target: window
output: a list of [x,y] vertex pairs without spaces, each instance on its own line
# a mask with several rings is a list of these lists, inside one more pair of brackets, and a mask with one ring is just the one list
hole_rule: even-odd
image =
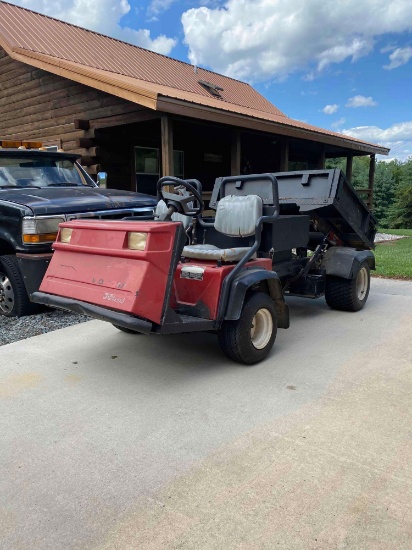
[[[136,182],[136,191],[147,194],[156,195],[156,186],[157,182],[160,177],[160,149],[156,148],[135,147],[135,160]],[[173,153],[174,167],[174,177],[184,178],[184,152],[175,150]]]
[[62,157],[60,154],[55,156],[45,154],[31,155],[25,152],[0,157],[0,188],[9,187],[18,187],[22,188],[33,187],[64,186],[74,186],[93,185],[92,181],[86,181],[81,173],[79,168],[74,159]]

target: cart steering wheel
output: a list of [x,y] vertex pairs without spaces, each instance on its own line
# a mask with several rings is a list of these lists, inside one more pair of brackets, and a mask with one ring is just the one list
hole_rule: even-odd
[[[198,216],[204,210],[204,202],[198,190],[188,182],[179,178],[170,176],[160,178],[157,184],[157,193],[161,200],[163,200],[168,208],[173,207],[175,212],[191,217]],[[187,196],[178,195],[174,193],[164,192],[163,187],[172,185],[178,185],[183,187],[191,194]],[[195,199],[199,205],[195,208],[194,206],[190,207],[189,204],[194,202]]]

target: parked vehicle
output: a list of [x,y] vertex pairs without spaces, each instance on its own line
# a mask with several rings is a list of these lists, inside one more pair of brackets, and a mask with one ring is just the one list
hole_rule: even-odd
[[[215,220],[202,218],[203,203],[201,193],[191,182],[169,177],[158,180],[158,192],[165,205],[157,221],[74,221],[60,224],[54,255],[40,288],[32,297],[36,302],[86,314],[112,323],[121,330],[132,333],[163,334],[202,331],[216,331],[222,349],[231,359],[246,364],[253,364],[267,357],[275,341],[277,328],[289,328],[289,311],[284,296],[325,297],[330,307],[355,312],[364,307],[369,294],[370,270],[376,266],[372,251],[376,221],[339,169],[224,177],[216,181],[210,204],[216,211]],[[171,185],[184,187],[190,195],[170,193]],[[196,228],[191,234],[187,232],[194,218]],[[192,234],[192,242],[187,243],[188,235]],[[187,218],[176,219],[177,213]]]
[[36,307],[29,299],[30,295],[38,289],[52,255],[51,244],[56,239],[59,223],[67,220],[80,218],[119,219],[128,216],[134,216],[144,219],[153,217],[153,210],[157,202],[153,197],[124,191],[99,188],[78,162],[79,155],[58,152],[56,148],[40,148],[41,144],[28,142],[7,142],[3,140],[0,144],[0,315],[11,316],[23,316],[34,312]]

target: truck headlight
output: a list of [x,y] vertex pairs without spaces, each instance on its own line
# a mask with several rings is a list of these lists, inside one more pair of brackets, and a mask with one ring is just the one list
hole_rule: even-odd
[[128,248],[132,250],[138,250],[142,251],[145,250],[147,239],[147,233],[139,232],[129,232],[128,235]]
[[23,218],[22,227],[22,239],[24,243],[29,244],[50,243],[56,240],[59,224],[65,221],[64,216],[56,217],[49,216],[47,217],[27,217]]

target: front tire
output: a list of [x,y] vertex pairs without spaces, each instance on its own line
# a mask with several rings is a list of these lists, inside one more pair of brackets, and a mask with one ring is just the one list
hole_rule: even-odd
[[277,323],[275,306],[273,301],[267,293],[259,292],[251,295],[246,299],[239,319],[234,321],[224,321],[218,335],[219,343],[223,351],[228,357],[237,362],[249,365],[254,364],[266,358],[272,349],[276,337],[277,329]]
[[13,255],[0,256],[0,315],[11,317],[19,317],[33,314],[39,310],[38,306],[30,301],[24,283],[18,264],[17,258]]
[[333,309],[356,312],[363,308],[367,300],[370,289],[370,268],[366,261],[361,263],[357,273],[353,279],[345,279],[340,277],[330,276],[326,276],[325,298],[328,305]]

